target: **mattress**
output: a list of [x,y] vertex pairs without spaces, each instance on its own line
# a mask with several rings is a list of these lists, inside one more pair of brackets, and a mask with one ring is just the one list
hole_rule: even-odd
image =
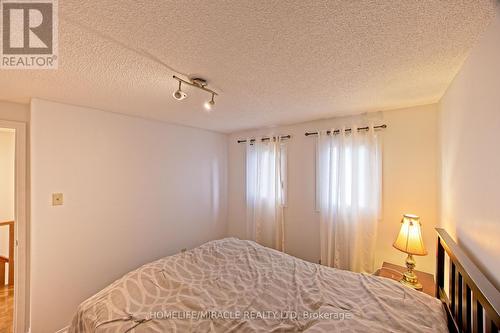
[[445,312],[439,300],[385,278],[339,270],[308,262],[262,246],[254,242],[230,238],[208,242],[195,249],[164,258],[145,265],[127,274],[84,302],[79,306],[69,329],[69,333],[112,332],[341,332],[448,332]]

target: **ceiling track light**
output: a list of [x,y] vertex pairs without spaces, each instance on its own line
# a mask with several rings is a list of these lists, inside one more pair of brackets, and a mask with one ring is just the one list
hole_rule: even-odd
[[182,79],[174,75],[173,78],[179,82],[179,86],[177,90],[173,93],[173,97],[178,100],[182,100],[187,97],[186,93],[181,90],[182,83],[186,84],[193,87],[200,89],[207,92],[211,94],[211,100],[205,102],[204,106],[207,111],[212,110],[215,104],[214,97],[219,94],[207,87],[207,82],[205,79],[196,77],[191,79],[188,81]]
[[212,94],[211,100],[204,103],[204,106],[207,111],[211,111],[213,107],[215,104],[214,98],[214,94]]
[[180,81],[179,80],[179,85],[178,90],[177,90],[173,93],[173,97],[177,100],[182,100],[186,98],[187,96],[187,94],[181,90],[181,86],[182,82]]

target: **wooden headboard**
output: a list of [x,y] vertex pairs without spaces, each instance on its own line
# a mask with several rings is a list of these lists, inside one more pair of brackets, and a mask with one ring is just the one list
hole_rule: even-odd
[[[436,296],[442,300],[446,308],[450,332],[497,333],[500,327],[500,293],[450,236],[444,229],[436,228],[438,234],[436,282]],[[449,283],[449,296],[445,289],[445,269]],[[445,252],[449,258],[449,265],[445,268]]]

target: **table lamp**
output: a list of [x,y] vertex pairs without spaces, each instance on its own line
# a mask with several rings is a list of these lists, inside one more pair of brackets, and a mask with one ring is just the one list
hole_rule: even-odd
[[408,254],[406,262],[407,271],[403,274],[403,278],[399,281],[403,284],[414,289],[421,290],[422,286],[418,281],[418,279],[414,272],[415,264],[415,260],[413,259],[413,255],[421,255],[419,256],[427,255],[427,252],[424,246],[422,237],[420,220],[418,216],[409,214],[405,214],[401,222],[401,228],[396,240],[392,246],[397,249]]

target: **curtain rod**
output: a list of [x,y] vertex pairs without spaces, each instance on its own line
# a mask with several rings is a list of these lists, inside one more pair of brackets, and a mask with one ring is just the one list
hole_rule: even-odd
[[[327,135],[340,133],[341,130],[339,129],[332,131],[326,131]],[[374,126],[374,129],[383,129],[387,128],[387,125],[385,124],[382,125]],[[306,136],[314,135],[318,135],[318,132],[306,132],[305,135]],[[369,130],[369,127],[361,127],[356,129],[359,131],[366,130]],[[347,132],[351,132],[353,130],[350,128],[348,128],[343,131]]]
[[[262,141],[269,141],[267,140],[278,138],[274,136],[272,137],[265,137],[260,140]],[[291,137],[290,135],[287,135],[283,136],[279,136],[280,139],[290,139]],[[245,143],[248,141],[246,140],[238,140],[237,143]],[[250,143],[255,142],[256,139],[250,139]]]

